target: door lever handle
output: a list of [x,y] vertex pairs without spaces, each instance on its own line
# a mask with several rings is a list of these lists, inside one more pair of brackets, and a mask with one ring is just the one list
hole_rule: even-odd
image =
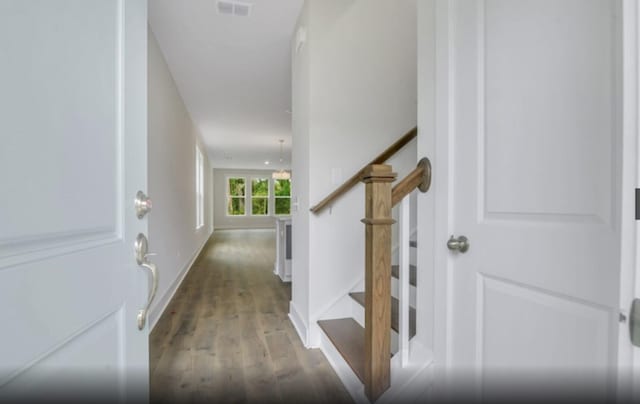
[[142,330],[145,326],[149,308],[155,296],[157,290],[158,284],[158,278],[157,269],[156,265],[146,260],[140,264],[140,266],[147,269],[151,272],[152,278],[152,283],[150,292],[148,298],[147,302],[144,308],[140,309],[137,316],[137,322],[139,330]]
[[136,239],[135,246],[135,256],[137,264],[141,267],[145,268],[151,272],[152,278],[152,283],[149,295],[145,307],[139,310],[137,317],[137,323],[140,330],[144,329],[149,308],[156,294],[158,283],[158,274],[156,265],[152,263],[147,258],[157,254],[148,252],[148,242],[144,234],[139,234]]

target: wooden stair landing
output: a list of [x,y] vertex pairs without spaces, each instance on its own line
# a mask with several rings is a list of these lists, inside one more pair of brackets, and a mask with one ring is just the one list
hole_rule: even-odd
[[344,318],[342,319],[322,320],[318,321],[318,324],[360,380],[364,383],[365,351],[364,343],[365,341],[365,330],[353,318]]
[[[417,267],[414,265],[410,265],[409,268],[409,281],[410,285],[415,286],[417,286]],[[399,279],[399,265],[392,265],[392,277]]]
[[[391,307],[391,327],[394,331],[399,332],[399,300],[392,296]],[[409,309],[409,328],[410,338],[413,338],[416,334],[416,309],[410,306]],[[353,292],[349,293],[350,297],[351,297],[363,307],[364,307],[365,303],[365,292]]]

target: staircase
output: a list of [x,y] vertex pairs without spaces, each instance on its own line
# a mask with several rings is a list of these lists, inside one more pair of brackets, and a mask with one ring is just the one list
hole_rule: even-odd
[[[364,383],[365,349],[365,334],[364,321],[359,321],[365,315],[352,317],[317,321],[319,326],[363,384]],[[391,296],[391,303],[391,341],[395,340],[396,344],[391,344],[390,358],[398,351],[397,341],[400,330],[399,309],[400,303],[397,297]],[[363,312],[365,305],[365,291],[348,293],[356,306]],[[409,305],[409,338],[413,338],[416,334],[416,309]],[[417,285],[417,269],[415,265],[410,265],[410,284],[414,289]],[[398,280],[399,276],[399,265],[391,265],[391,271],[392,277]],[[417,248],[417,243],[413,241],[409,244],[413,248]]]
[[[413,129],[399,140],[311,210],[317,214],[360,181],[365,182],[365,218],[361,220],[365,225],[365,260],[364,287],[353,290],[343,299],[350,299],[353,308],[351,317],[330,318],[318,321],[318,325],[330,345],[328,357],[340,375],[340,369],[348,367],[352,376],[340,376],[348,389],[357,401],[372,402],[379,400],[392,387],[391,366],[394,353],[400,357],[398,369],[409,368],[410,340],[417,335],[417,312],[416,308],[417,272],[415,258],[411,261],[410,257],[416,257],[417,242],[409,239],[409,201],[406,197],[416,189],[425,192],[429,189],[431,180],[431,167],[428,159],[423,158],[409,175],[392,187],[396,177],[389,165],[381,164],[417,135],[417,129]],[[396,222],[392,217],[392,208],[400,204],[399,249],[399,265],[392,265],[391,226]],[[362,387],[365,395],[356,394]],[[413,378],[405,372],[404,377]],[[414,254],[408,252],[413,248]]]

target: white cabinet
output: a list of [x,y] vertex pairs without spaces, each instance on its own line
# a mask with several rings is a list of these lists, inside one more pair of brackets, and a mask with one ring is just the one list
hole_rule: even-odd
[[288,217],[279,217],[275,218],[276,222],[276,259],[274,267],[274,273],[280,277],[283,282],[291,282],[291,272],[292,242],[291,233],[292,229],[291,222],[291,218],[287,216]]

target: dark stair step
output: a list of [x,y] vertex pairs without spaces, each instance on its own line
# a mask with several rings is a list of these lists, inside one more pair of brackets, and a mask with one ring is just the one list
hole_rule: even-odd
[[[415,286],[417,286],[417,267],[413,265],[410,265],[409,268],[410,275],[409,277],[409,281],[410,285]],[[399,266],[397,265],[392,265],[392,277],[399,279]]]
[[[392,296],[391,307],[391,327],[394,331],[399,332],[399,300]],[[410,338],[413,338],[416,334],[416,309],[410,306],[409,309],[409,326]],[[351,297],[363,307],[364,307],[365,303],[365,292],[353,292],[349,293],[350,297]]]
[[365,330],[353,318],[342,318],[344,319],[320,320],[318,324],[349,365],[360,380],[364,383],[365,351],[364,343],[365,341]]
[[417,249],[417,240],[410,240],[409,245],[410,243],[410,247],[416,247]]

